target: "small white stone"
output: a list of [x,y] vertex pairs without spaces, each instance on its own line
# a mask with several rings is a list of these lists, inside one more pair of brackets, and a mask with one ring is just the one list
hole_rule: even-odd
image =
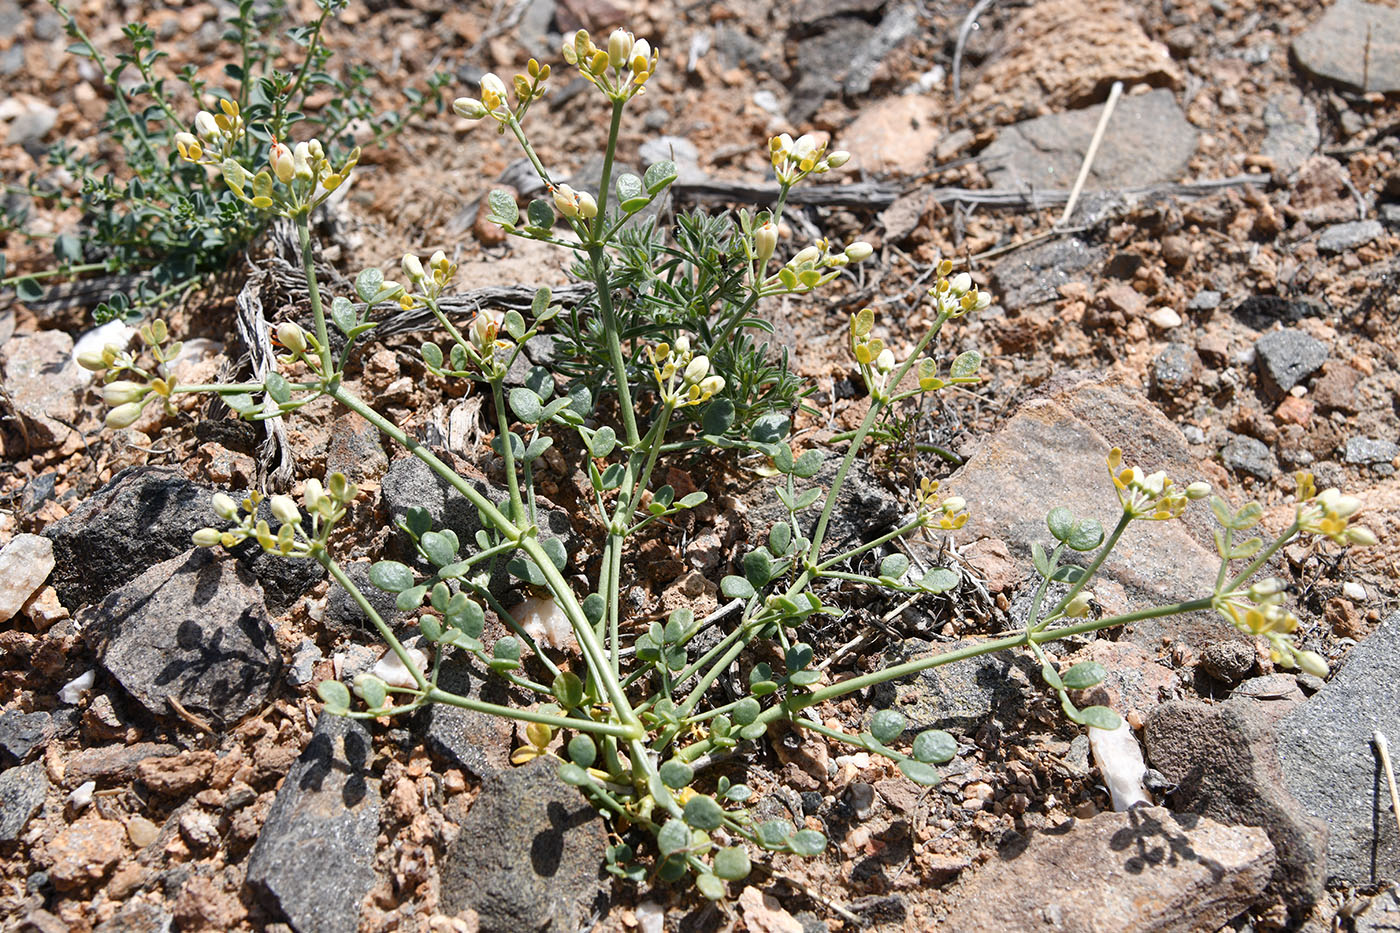
[[1149,316],[1150,323],[1163,330],[1169,330],[1182,325],[1182,320],[1179,314],[1173,309],[1169,307],[1160,307],[1153,311]]
[[[373,674],[389,686],[407,688],[413,688],[417,686],[414,676],[391,649],[378,661],[373,669]],[[410,647],[405,650],[420,672],[426,667],[426,657],[420,649]]]
[[72,358],[75,364],[80,355],[89,352],[100,353],[106,345],[111,344],[126,349],[137,331],[118,319],[84,332],[76,341],[72,353]]
[[95,781],[88,781],[76,788],[69,796],[67,801],[74,813],[80,812],[91,803],[96,786]]
[[21,534],[15,536],[0,552],[0,622],[12,618],[41,589],[55,565],[52,541],[46,537],[30,534]]
[[1348,581],[1343,584],[1342,590],[1345,596],[1354,602],[1365,602],[1367,598],[1367,594],[1365,588],[1360,584],[1353,581]]
[[539,643],[558,650],[567,650],[577,653],[578,648],[571,625],[566,614],[552,598],[529,597],[511,611],[513,616],[522,629]]
[[58,698],[62,703],[72,705],[79,703],[85,693],[91,689],[95,681],[95,671],[89,670],[70,681],[62,687],[58,693]]
[[1110,793],[1114,810],[1120,812],[1128,810],[1137,803],[1153,803],[1144,788],[1143,779],[1146,769],[1139,743],[1126,722],[1120,722],[1118,729],[1108,730],[1089,726],[1088,731],[1091,750],[1102,779]]
[[664,908],[653,902],[640,903],[635,909],[635,915],[642,933],[664,933],[665,919],[665,913]]

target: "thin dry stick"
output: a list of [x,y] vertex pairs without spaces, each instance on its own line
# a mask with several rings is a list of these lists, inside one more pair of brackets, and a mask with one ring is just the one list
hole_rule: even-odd
[[969,12],[960,26],[955,46],[952,68],[953,99],[956,104],[960,99],[961,62],[965,45],[977,21],[994,0],[980,0]]
[[1057,226],[1064,226],[1072,215],[1082,189],[1086,181],[1114,109],[1123,89],[1122,81],[1113,84],[1102,114],[1091,141],[1063,212]]
[[1386,777],[1393,810],[1397,824],[1397,830],[1400,830],[1400,794],[1397,794],[1397,787],[1388,750],[1388,742],[1384,734],[1378,730],[1373,734],[1373,741],[1382,764]]

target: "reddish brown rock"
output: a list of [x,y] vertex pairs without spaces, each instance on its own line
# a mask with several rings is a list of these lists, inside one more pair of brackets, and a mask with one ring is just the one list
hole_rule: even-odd
[[186,752],[174,757],[155,757],[142,760],[137,765],[136,771],[138,779],[151,791],[169,796],[180,796],[201,788],[207,785],[216,757],[213,751],[204,750]]
[[124,854],[125,829],[120,822],[93,817],[77,822],[57,835],[46,847],[46,858],[50,879],[59,891],[75,891],[87,888],[101,881]]

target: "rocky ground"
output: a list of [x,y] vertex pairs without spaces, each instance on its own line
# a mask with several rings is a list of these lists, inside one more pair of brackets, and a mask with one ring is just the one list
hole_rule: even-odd
[[[1109,519],[1113,500],[1102,459],[1111,445],[1182,480],[1206,478],[1234,503],[1258,498],[1275,533],[1292,518],[1293,469],[1362,496],[1381,546],[1363,551],[1289,549],[1275,570],[1288,577],[1302,642],[1333,662],[1328,681],[1275,669],[1263,649],[1210,616],[1148,624],[1056,649],[1111,671],[1098,699],[1126,714],[1160,780],[1157,807],[1113,814],[1079,729],[1067,725],[1028,659],[994,655],[821,710],[853,728],[871,705],[897,704],[913,721],[951,730],[961,742],[946,783],[924,792],[881,763],[802,737],[779,737],[736,760],[763,814],[825,830],[833,844],[816,860],[772,857],[734,901],[716,906],[665,886],[610,884],[598,870],[608,828],[542,764],[509,766],[514,730],[449,709],[370,727],[318,715],[315,683],[371,668],[382,652],[353,605],[307,567],[250,553],[191,552],[214,488],[245,488],[260,479],[256,432],[197,406],[106,432],[99,393],[71,356],[91,320],[71,301],[12,302],[1,312],[5,458],[0,467],[0,862],[0,928],[22,930],[803,930],[869,929],[1384,930],[1400,924],[1400,841],[1371,743],[1374,730],[1400,740],[1399,413],[1397,409],[1400,9],[1367,3],[1071,0],[978,4],[884,0],[814,0],[800,6],[568,0],[454,4],[354,2],[328,36],[344,56],[371,65],[383,93],[441,67],[469,94],[483,70],[517,70],[531,54],[556,62],[560,31],[625,24],[663,49],[663,69],[624,132],[623,151],[640,165],[671,153],[684,170],[676,201],[723,208],[723,192],[765,181],[767,136],[815,128],[855,154],[860,198],[819,197],[789,213],[793,241],[817,232],[875,243],[879,255],[832,293],[772,308],[774,323],[825,414],[799,423],[799,444],[819,445],[864,412],[844,343],[847,314],[872,304],[887,342],[907,349],[925,324],[919,300],[938,257],[964,257],[999,304],[957,327],[948,350],[980,349],[989,379],[921,417],[855,484],[836,537],[872,536],[900,516],[920,475],[935,475],[969,501],[974,519],[929,555],[967,571],[959,591],[907,607],[863,605],[812,635],[840,675],[1014,628],[1030,597],[1029,546],[1053,504]],[[560,261],[477,223],[481,195],[511,173],[512,152],[493,134],[447,116],[413,123],[388,149],[371,149],[348,197],[322,227],[332,275],[443,247],[461,261],[463,286],[564,284]],[[61,21],[43,4],[0,0],[0,167],[8,182],[44,169],[46,150],[61,139],[100,157],[104,89],[64,51]],[[633,619],[682,603],[713,611],[718,582],[762,528],[767,488],[740,469],[676,464],[666,481],[712,491],[680,541],[647,540],[625,590]],[[398,546],[385,528],[412,503],[452,520],[461,507],[362,424],[315,404],[287,432],[297,480],[344,469],[370,493],[344,557],[362,568]],[[491,481],[490,432],[475,398],[425,378],[413,332],[380,339],[353,363],[356,382],[385,411]],[[1215,576],[1205,518],[1133,530],[1095,597],[1103,613],[1195,594]],[[219,75],[222,2],[159,6],[91,2],[74,7],[100,47],[118,48],[122,22],[146,20],[173,58]],[[600,104],[561,81],[533,126],[544,159],[585,180],[606,122]],[[231,320],[244,271],[171,315],[192,348],[181,380],[209,377],[243,353]],[[0,233],[13,268],[43,269],[48,234],[72,230],[81,217],[37,211],[25,232]],[[1073,215],[1060,215],[1114,82],[1124,84]],[[550,533],[569,535],[580,571],[594,549],[587,519],[558,508]],[[542,491],[567,506],[579,471],[561,457],[544,471]],[[902,453],[914,439],[950,450],[957,464]],[[305,315],[297,294],[277,293],[269,318]]]

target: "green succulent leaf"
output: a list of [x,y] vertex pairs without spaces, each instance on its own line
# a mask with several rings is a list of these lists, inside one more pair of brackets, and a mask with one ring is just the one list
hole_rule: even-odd
[[721,580],[721,592],[727,598],[751,599],[756,595],[756,591],[752,584],[744,577],[728,575]]
[[1122,722],[1121,717],[1108,707],[1100,706],[1091,706],[1080,711],[1080,722],[1085,725],[1108,730],[1118,729]]
[[515,225],[519,218],[519,212],[514,195],[502,189],[494,189],[488,194],[489,217],[491,221],[501,225]]
[[351,697],[350,693],[344,684],[336,680],[324,680],[317,685],[317,692],[324,705],[325,711],[334,715],[344,715],[349,712]]
[[673,758],[662,764],[658,770],[661,779],[666,786],[672,789],[680,789],[686,787],[693,781],[695,776],[693,768],[683,761]]
[[1073,550],[1083,552],[1092,550],[1100,546],[1104,539],[1104,529],[1098,521],[1093,519],[1084,519],[1077,523],[1064,543]]
[[698,874],[695,879],[695,885],[700,894],[707,899],[713,901],[721,900],[725,895],[726,891],[724,881],[714,874],[706,872]]
[[895,710],[885,709],[878,711],[872,716],[869,729],[871,734],[877,741],[887,744],[898,738],[903,732],[907,724],[906,716]]
[[1074,520],[1073,515],[1068,508],[1061,506],[1053,509],[1047,514],[1046,523],[1050,532],[1055,539],[1062,542],[1068,538],[1074,527]]
[[711,797],[704,795],[697,795],[690,798],[683,809],[683,817],[686,823],[694,828],[708,831],[716,829],[722,825],[724,813],[719,804]]
[[567,746],[567,750],[570,760],[581,768],[587,768],[592,766],[596,760],[597,754],[597,747],[592,737],[585,733],[579,733],[570,740]]
[[953,759],[957,753],[957,743],[953,736],[943,730],[926,730],[915,738],[912,749],[913,756],[917,761],[929,764],[941,764]]
[[657,842],[660,853],[665,856],[684,850],[690,845],[690,829],[683,820],[672,818],[665,823],[657,833]]
[[1093,661],[1085,661],[1074,665],[1064,672],[1061,676],[1064,688],[1074,690],[1088,689],[1102,682],[1108,674],[1101,664]]
[[898,766],[901,772],[910,780],[923,786],[933,786],[939,783],[942,777],[936,768],[927,763],[912,759],[907,759],[899,762]]
[[743,880],[751,872],[751,863],[746,849],[741,846],[732,846],[719,849],[713,856],[713,864],[714,874],[719,878],[729,881]]
[[[572,762],[564,762],[559,765],[557,772],[559,777],[563,782],[572,786],[580,787],[590,784],[591,780],[584,767]],[[587,738],[582,735],[578,738]]]
[[577,675],[570,671],[563,671],[554,678],[551,687],[551,693],[563,708],[567,710],[576,708],[583,702],[584,694],[584,686],[582,681]]
[[813,857],[824,851],[827,845],[827,839],[825,835],[815,830],[803,829],[792,835],[788,842],[788,846],[793,853],[804,856]]
[[980,367],[982,360],[981,354],[976,351],[965,351],[957,356],[950,367],[950,378],[960,380],[965,380],[975,377]]
[[388,560],[381,560],[371,566],[369,573],[371,583],[378,588],[387,592],[398,593],[410,588],[414,585],[414,575],[411,569],[405,565],[396,561]]

